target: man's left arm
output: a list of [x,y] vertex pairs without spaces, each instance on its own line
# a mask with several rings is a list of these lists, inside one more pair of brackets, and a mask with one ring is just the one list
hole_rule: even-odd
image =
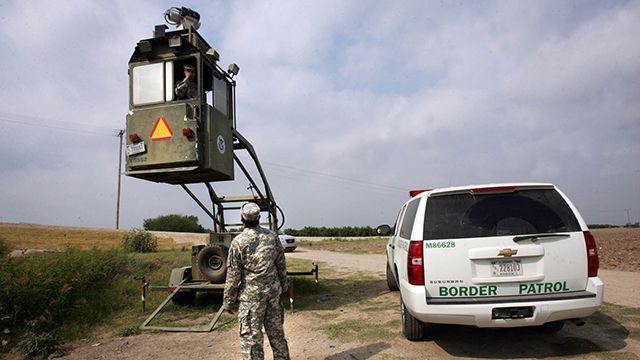
[[284,249],[280,241],[278,236],[276,234],[276,239],[275,239],[277,251],[277,256],[275,262],[282,290],[284,292],[288,291],[288,286],[287,275],[285,254]]
[[223,303],[222,307],[226,310],[230,310],[234,308],[238,301],[239,286],[241,279],[241,257],[240,250],[234,241],[231,245],[228,258],[227,273],[223,299]]

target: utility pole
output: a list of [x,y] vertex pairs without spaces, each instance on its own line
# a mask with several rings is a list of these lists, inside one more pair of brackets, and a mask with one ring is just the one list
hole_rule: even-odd
[[630,213],[631,209],[623,209],[626,211],[627,217],[627,225],[631,225]]
[[122,157],[123,137],[125,130],[123,129],[119,129],[117,135],[119,138],[119,155],[118,162],[117,185],[117,192],[116,215],[116,229],[119,229],[120,205],[121,183],[121,173]]

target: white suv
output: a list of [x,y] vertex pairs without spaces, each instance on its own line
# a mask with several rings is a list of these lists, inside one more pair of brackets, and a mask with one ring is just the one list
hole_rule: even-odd
[[387,249],[387,282],[391,290],[400,290],[403,333],[410,341],[423,338],[427,323],[471,325],[482,327],[506,327],[537,326],[548,331],[559,331],[565,319],[576,319],[593,314],[603,302],[603,283],[597,276],[599,264],[595,241],[576,208],[558,188],[551,184],[525,183],[457,187],[411,192],[412,197],[401,209],[394,228],[384,225],[378,227],[378,234],[391,236]]

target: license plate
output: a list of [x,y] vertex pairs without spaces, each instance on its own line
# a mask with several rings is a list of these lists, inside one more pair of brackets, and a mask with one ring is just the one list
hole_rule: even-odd
[[145,142],[140,142],[136,143],[127,145],[126,150],[127,155],[129,156],[138,154],[146,152]]
[[501,277],[522,276],[523,274],[521,260],[496,260],[491,262],[491,272],[493,277]]

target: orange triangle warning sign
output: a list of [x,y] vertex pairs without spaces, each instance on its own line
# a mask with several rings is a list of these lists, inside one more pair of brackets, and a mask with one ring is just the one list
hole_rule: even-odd
[[157,120],[151,132],[151,136],[150,137],[152,141],[166,140],[170,140],[172,138],[173,132],[168,123],[166,119],[161,115]]

